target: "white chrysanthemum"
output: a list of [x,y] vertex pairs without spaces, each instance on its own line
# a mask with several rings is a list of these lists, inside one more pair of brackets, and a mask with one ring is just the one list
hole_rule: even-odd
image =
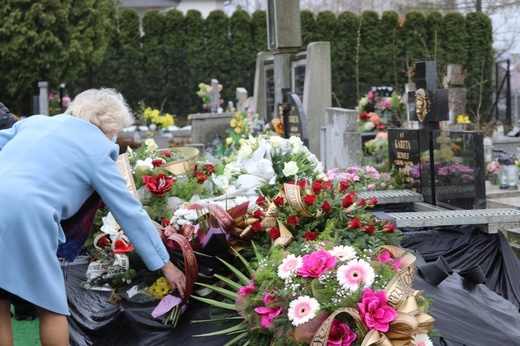
[[284,167],[282,171],[285,177],[287,177],[292,176],[297,174],[299,169],[297,163],[293,161],[289,161],[291,162],[286,162],[284,163]]
[[288,317],[294,326],[297,326],[306,322],[310,320],[315,317],[320,307],[319,302],[314,298],[307,296],[301,296],[294,300],[290,303],[288,311]]
[[158,146],[154,140],[155,139],[149,138],[145,140],[145,144],[147,148],[145,149],[149,152],[152,152],[158,149]]
[[300,256],[296,256],[293,254],[291,254],[282,260],[282,262],[278,268],[277,272],[279,277],[283,279],[287,279],[293,275],[296,271],[299,268],[303,265],[303,261],[301,257]]
[[339,267],[337,271],[337,278],[339,283],[342,287],[351,291],[356,291],[362,284],[366,287],[370,287],[374,282],[375,278],[375,272],[368,262],[360,259],[355,259],[350,261],[346,264]]
[[147,167],[152,170],[153,170],[154,167],[152,163],[152,158],[147,158],[144,160],[138,160],[135,165],[135,169],[142,166]]
[[370,132],[371,131],[375,128],[375,124],[371,122],[367,122],[366,124],[365,122],[364,128],[366,132]]
[[412,337],[412,341],[414,345],[415,346],[433,346],[433,344],[428,335],[426,334],[417,334]]
[[356,250],[353,247],[349,246],[336,246],[331,250],[328,252],[333,256],[337,257],[340,261],[349,261],[355,258],[356,254]]

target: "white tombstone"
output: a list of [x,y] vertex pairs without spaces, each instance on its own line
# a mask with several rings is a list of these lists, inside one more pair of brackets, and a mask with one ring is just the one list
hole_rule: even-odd
[[49,115],[49,97],[48,86],[48,82],[44,81],[41,81],[37,83],[40,91],[39,94],[39,114],[44,115]]

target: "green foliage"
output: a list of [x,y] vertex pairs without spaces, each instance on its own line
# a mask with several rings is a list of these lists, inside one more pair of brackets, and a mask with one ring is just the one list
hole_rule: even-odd
[[175,10],[170,10],[165,15],[165,29],[163,39],[164,53],[166,57],[164,63],[165,69],[164,73],[166,78],[166,84],[165,88],[168,96],[164,105],[164,110],[168,110],[169,112],[178,116],[186,116],[187,112],[185,104],[185,101],[188,96],[186,79],[185,62],[184,55],[187,38],[184,26],[184,15],[181,11]]
[[444,52],[443,60],[448,64],[459,64],[464,65],[467,58],[468,50],[468,38],[465,23],[465,19],[462,14],[453,12],[445,15],[443,19],[445,32],[441,41],[441,47]]
[[403,85],[406,81],[405,77],[406,75],[403,53],[399,48],[398,42],[399,24],[399,17],[398,13],[391,11],[386,11],[382,13],[381,21],[381,25],[380,29],[383,34],[381,50],[381,58],[382,63],[385,67],[382,72],[382,80],[385,81],[385,85],[391,86],[398,90],[400,85]]
[[[58,89],[59,83],[68,80],[75,79],[82,68],[88,64],[99,62],[108,44],[110,37],[109,33],[113,27],[113,16],[115,12],[115,4],[112,0],[88,1],[71,0],[25,1],[3,1],[0,7],[0,62],[0,95],[12,111],[18,114],[29,112],[30,102],[26,102],[37,92],[37,82],[48,81],[50,88]],[[92,3],[96,3],[95,9]]]
[[333,12],[329,11],[323,11],[318,13],[316,20],[317,28],[317,35],[316,40],[319,41],[329,42],[333,42],[336,35],[336,29],[337,23],[336,18]]
[[234,64],[231,60],[229,29],[229,19],[225,12],[218,10],[213,10],[206,19],[206,34],[207,38],[206,45],[206,59],[208,63],[207,69],[203,78],[200,82],[211,84],[211,79],[217,79],[224,87],[221,93],[221,98],[226,102],[235,98],[235,89],[232,85],[231,81],[230,72]]
[[441,40],[445,40],[443,16],[438,12],[432,11],[427,13],[426,20],[426,24],[428,39],[428,49],[433,60],[439,61],[444,59],[444,49],[441,44]]
[[332,90],[335,96],[333,99],[333,106],[337,107],[354,108],[358,100],[356,90],[356,79],[351,77],[356,76],[356,57],[359,22],[358,16],[351,12],[343,12],[338,16],[338,20],[335,43],[334,46],[336,47],[332,52],[332,71],[343,71],[343,73],[332,73]]
[[122,79],[121,82],[120,91],[133,109],[138,109],[138,103],[142,98],[141,89],[143,74],[142,65],[143,67],[143,51],[141,50],[140,29],[140,23],[139,16],[136,10],[132,9],[123,9],[119,15],[119,27],[121,47],[121,57],[119,58],[120,74]]
[[301,27],[302,45],[301,49],[306,50],[309,43],[316,41],[317,23],[313,12],[309,10],[302,10],[300,14]]
[[268,51],[267,40],[266,12],[262,10],[256,10],[252,15],[251,21],[252,23],[253,40],[253,44],[255,52]]
[[491,19],[486,15],[482,13],[471,13],[466,16],[466,24],[468,35],[468,43],[471,47],[471,54],[468,54],[466,62],[464,66],[468,71],[465,80],[465,84],[468,89],[468,102],[466,108],[467,112],[473,121],[477,120],[481,123],[489,120],[492,101],[493,89],[493,72],[494,64],[492,46],[492,26]]
[[426,18],[422,12],[412,11],[406,14],[404,23],[401,29],[401,42],[403,45],[405,57],[410,61],[416,62],[421,61],[431,61],[431,54],[428,50],[428,46],[427,42],[428,36],[426,28]]
[[[382,85],[383,83],[381,78],[383,69],[382,61],[381,57],[382,33],[379,28],[380,22],[378,13],[375,11],[364,11],[361,15],[360,33],[359,60],[359,64],[357,67],[357,71],[359,75],[359,87],[358,92],[363,93],[369,90],[374,86]],[[360,97],[358,94],[358,101]]]
[[196,93],[199,83],[204,82],[209,83],[207,71],[209,63],[205,43],[205,23],[200,11],[196,10],[190,10],[186,13],[185,22],[185,30],[186,34],[190,39],[186,41],[185,62],[186,84],[188,89],[186,91],[187,96],[186,103],[188,113],[197,113],[202,111],[199,98]]
[[234,12],[230,19],[230,25],[231,41],[230,45],[231,51],[231,61],[230,65],[232,66],[230,73],[231,79],[229,85],[229,97],[225,99],[234,101],[236,97],[236,87],[244,87],[250,95],[253,93],[254,85],[254,74],[256,63],[256,51],[255,53],[252,37],[252,29],[251,16],[244,10]]

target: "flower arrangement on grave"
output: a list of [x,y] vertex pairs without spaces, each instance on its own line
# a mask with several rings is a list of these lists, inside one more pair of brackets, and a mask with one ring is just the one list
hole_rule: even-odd
[[387,127],[386,126],[380,116],[373,112],[367,113],[360,113],[358,121],[358,131],[361,132],[385,131]]
[[68,106],[71,102],[71,98],[67,95],[63,96],[61,99],[61,106],[60,103],[60,98],[59,93],[53,90],[49,92],[49,115],[54,115],[62,113]]
[[[473,168],[467,166],[462,163],[464,160],[461,154],[462,137],[459,137],[454,140],[444,131],[437,139],[438,149],[434,150],[434,156],[436,161],[434,163],[434,175],[436,182],[440,186],[447,186],[455,184],[460,185],[469,185],[474,183],[474,172]],[[421,154],[421,159],[422,164],[417,164],[410,169],[410,174],[416,181],[417,185],[422,176],[430,176],[430,155],[428,150]]]
[[[498,178],[498,174],[500,166],[499,162],[495,160],[494,160],[490,162],[489,162],[486,167],[486,180],[488,180],[494,185],[500,185],[499,179]],[[520,168],[520,162],[517,160],[515,160],[515,164]]]
[[250,105],[245,111],[235,112],[230,121],[230,129],[226,130],[228,136],[221,148],[217,148],[217,156],[227,161],[231,161],[234,160],[234,155],[240,148],[243,142],[251,136],[254,135],[258,127],[258,114],[254,112],[252,107]]
[[[237,336],[228,344],[283,345],[308,345],[316,343],[334,345],[359,345],[385,341],[391,346],[397,337],[404,344],[419,345],[418,340],[430,341],[426,334],[433,327],[433,319],[425,313],[429,302],[413,289],[414,257],[391,244],[398,244],[399,234],[388,221],[377,221],[366,209],[374,205],[376,201],[365,201],[357,197],[351,187],[344,181],[334,183],[324,180],[318,180],[309,185],[302,183],[284,185],[285,197],[275,199],[278,224],[285,224],[292,234],[293,242],[277,242],[280,231],[274,227],[266,231],[272,239],[270,251],[260,251],[260,247],[254,246],[256,258],[249,260],[237,253],[246,268],[245,274],[229,264],[239,281],[235,282],[228,278],[223,279],[229,288],[225,289],[214,285],[200,284],[228,298],[225,302],[199,297],[194,298],[228,311],[227,318],[240,320],[235,326],[206,335],[232,333]],[[401,320],[405,315],[411,318],[405,323]]]
[[388,123],[392,124],[396,127],[400,127],[406,120],[407,114],[407,106],[405,101],[401,95],[398,95],[396,91],[392,91],[392,96],[382,99],[378,104],[377,108],[381,110],[381,115],[385,120],[386,118]]
[[389,166],[388,149],[388,132],[379,132],[374,139],[369,140],[364,143],[364,159],[368,161],[367,164],[371,164],[375,166],[380,170],[388,170]]
[[332,181],[344,180],[358,192],[363,191],[374,191],[394,189],[393,179],[390,173],[378,171],[374,166],[367,166],[361,167],[349,167],[341,170],[337,168],[333,169],[327,171],[327,178]]
[[263,136],[251,137],[243,142],[237,153],[237,158],[235,162],[230,162],[225,165],[223,172],[238,189],[245,189],[252,193],[258,192],[267,197],[274,197],[285,182],[308,178],[325,177],[321,162],[309,150],[303,143],[299,137],[293,136],[287,139],[274,135],[272,136]]
[[174,120],[174,115],[167,113],[163,113],[162,110],[144,106],[146,105],[142,102],[140,102],[142,115],[141,116],[145,124],[148,126],[149,130],[153,131],[167,128],[174,125],[175,121]]
[[[213,86],[203,83],[199,83],[199,86],[198,84],[199,89],[196,93],[198,97],[202,100],[202,106],[204,110],[210,110],[211,108],[211,94],[213,90]],[[223,88],[222,84],[218,84],[218,89],[219,93]],[[220,105],[224,104],[224,99],[220,99]]]

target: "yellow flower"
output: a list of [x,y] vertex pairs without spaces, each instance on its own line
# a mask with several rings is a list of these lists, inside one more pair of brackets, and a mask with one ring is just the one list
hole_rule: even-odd
[[170,290],[170,286],[168,282],[164,276],[163,276],[158,279],[155,282],[148,290],[148,294],[149,293],[157,299],[161,299],[168,294],[169,290]]
[[231,144],[233,141],[234,140],[230,137],[227,137],[226,139],[226,143],[227,145],[231,145]]
[[471,123],[469,119],[469,117],[470,116],[461,114],[457,116],[457,123]]
[[230,126],[233,128],[237,126],[237,120],[234,118],[233,117],[230,121]]

